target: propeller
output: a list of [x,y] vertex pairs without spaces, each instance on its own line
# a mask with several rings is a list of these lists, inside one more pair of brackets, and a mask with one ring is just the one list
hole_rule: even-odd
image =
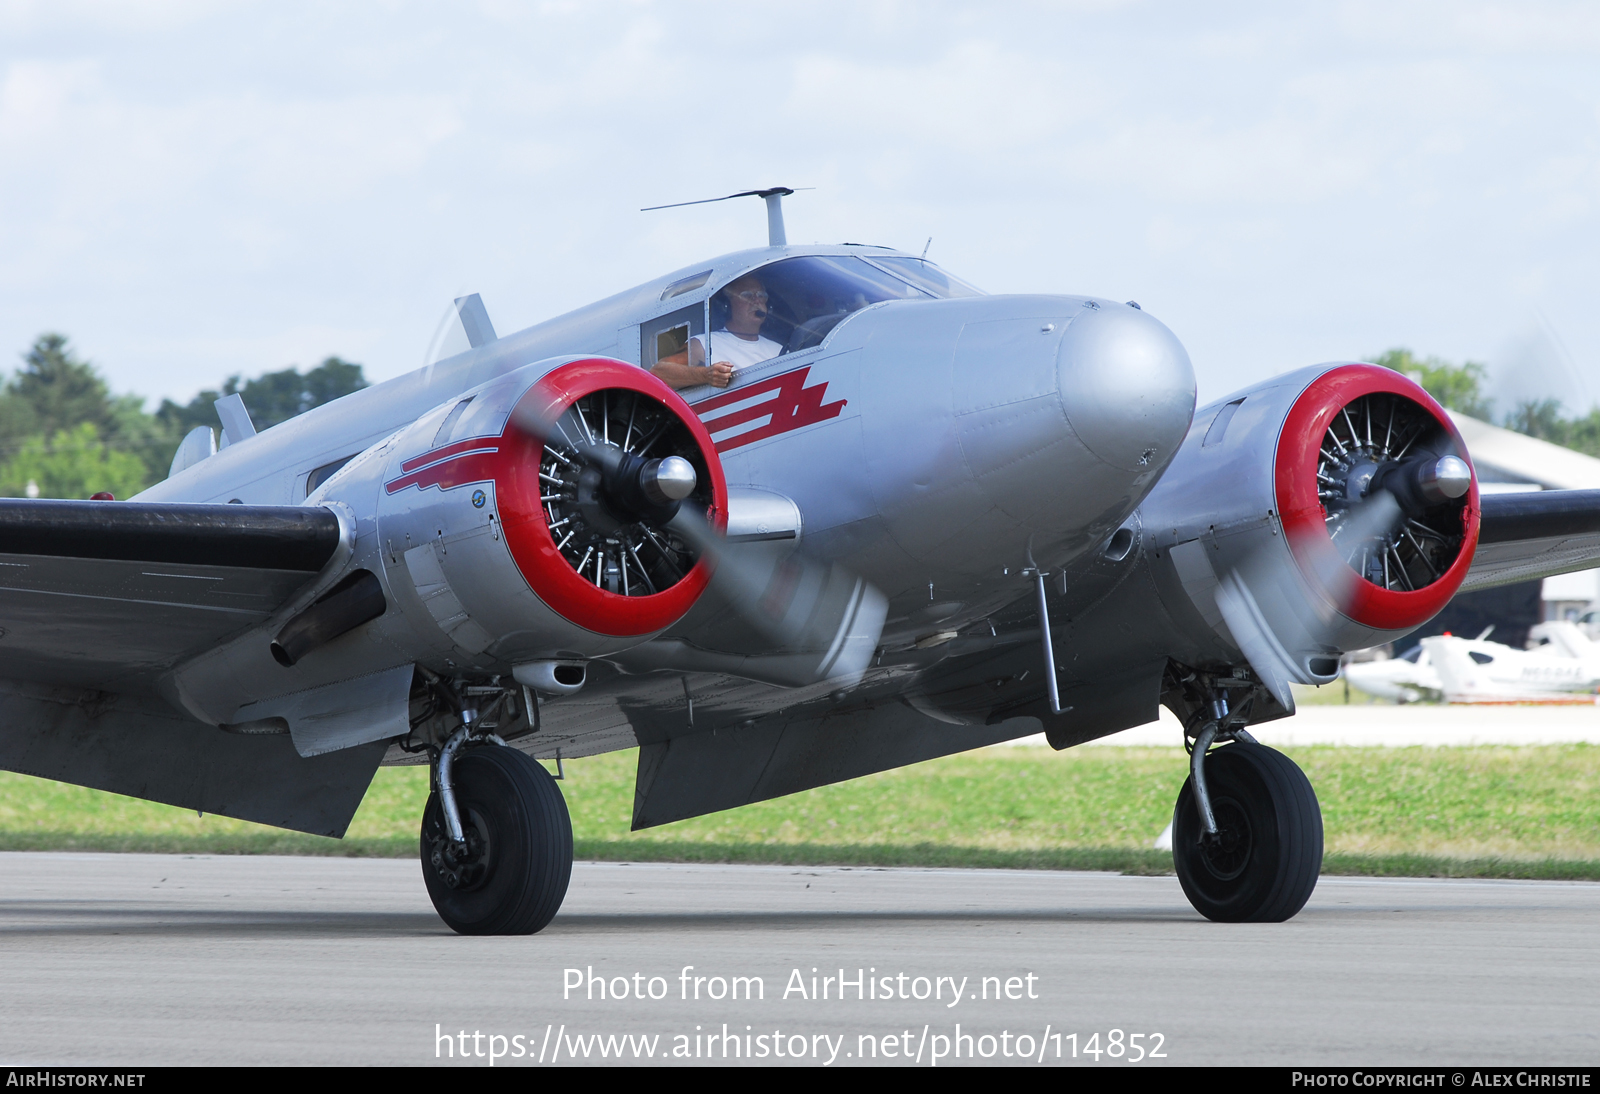
[[[560,408],[525,399],[512,417],[517,426],[543,442],[547,452],[566,465],[560,475],[540,475],[545,480],[559,479],[564,489],[560,503],[571,506],[591,530],[614,538],[618,591],[633,592],[626,575],[633,573],[653,592],[652,573],[684,573],[675,548],[681,543],[686,554],[711,561],[720,587],[741,617],[791,657],[803,657],[805,682],[855,683],[872,661],[887,612],[887,599],[866,581],[842,567],[793,552],[779,558],[769,550],[728,542],[691,500],[701,484],[693,463],[679,455],[650,455],[667,426],[634,435],[638,406],[614,410],[617,418],[627,415],[628,426],[618,440],[611,428],[613,409],[607,404],[598,433],[577,403]],[[587,576],[589,553],[583,553],[574,567]],[[648,566],[640,550],[657,552],[655,566]],[[595,562],[596,585],[608,570]],[[649,397],[620,391],[618,399]]]
[[[1220,578],[1215,600],[1238,646],[1263,684],[1284,709],[1293,710],[1291,682],[1307,682],[1304,671],[1285,643],[1302,649],[1315,644],[1314,635],[1330,621],[1318,616],[1316,603],[1305,603],[1292,596],[1275,596],[1272,602],[1290,607],[1296,628],[1270,621],[1254,590],[1267,591],[1275,586],[1273,569],[1284,565],[1281,552],[1263,547]],[[1335,549],[1312,554],[1312,567],[1324,590],[1329,592],[1341,613],[1352,604],[1362,576],[1353,570],[1341,553],[1368,551],[1385,539],[1403,512],[1399,503],[1389,490],[1380,488],[1349,508],[1335,533]],[[1279,635],[1286,629],[1300,632]]]
[[816,560],[797,551],[781,557],[729,543],[692,508],[682,508],[667,527],[716,562],[719,585],[741,617],[773,641],[806,658],[808,673],[814,681],[826,680],[846,685],[857,682],[873,658],[887,614],[887,599],[875,587],[844,567]]
[[1460,550],[1462,538],[1459,528],[1450,526],[1449,505],[1465,496],[1473,483],[1471,466],[1455,455],[1426,451],[1409,452],[1430,424],[1407,422],[1397,402],[1378,403],[1370,395],[1343,409],[1324,437],[1316,473],[1319,498],[1326,514],[1327,540],[1308,538],[1296,552],[1313,580],[1332,601],[1333,612],[1318,597],[1307,602],[1283,587],[1277,572],[1285,562],[1280,548],[1260,548],[1219,579],[1216,602],[1243,655],[1279,703],[1292,710],[1291,682],[1313,682],[1305,667],[1308,653],[1322,656],[1327,646],[1317,637],[1339,623],[1336,617],[1357,618],[1356,606],[1368,585],[1390,592],[1414,592],[1441,578]]

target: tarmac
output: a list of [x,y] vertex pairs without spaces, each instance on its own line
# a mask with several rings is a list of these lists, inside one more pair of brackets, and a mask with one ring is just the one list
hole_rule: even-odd
[[1304,912],[1286,924],[1220,925],[1199,918],[1173,879],[1055,872],[578,863],[565,907],[546,931],[530,937],[466,938],[450,935],[431,910],[415,863],[398,860],[16,853],[0,855],[0,1060],[9,1065],[350,1064],[497,1066],[712,1064],[831,1066],[1159,1066],[1167,1064],[1377,1065],[1594,1065],[1600,1061],[1600,950],[1593,943],[1600,884],[1324,877]]
[[[1173,879],[1070,872],[579,863],[563,910],[542,934],[513,938],[457,938],[434,915],[414,861],[322,858],[0,853],[0,1064],[132,1067],[180,1064],[647,1065],[662,1063],[831,1066],[1498,1065],[1600,1064],[1599,883],[1323,877],[1305,910],[1287,924],[1219,925],[1201,919]],[[1299,716],[1255,731],[1266,744],[1434,745],[1600,742],[1600,709],[1567,707],[1408,707],[1303,705]],[[1105,739],[1101,744],[1177,745],[1178,723],[1164,720]]]

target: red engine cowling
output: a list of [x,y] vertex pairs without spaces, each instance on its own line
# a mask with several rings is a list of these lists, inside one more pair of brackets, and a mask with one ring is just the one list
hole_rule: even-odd
[[1423,389],[1401,374],[1376,365],[1321,366],[1280,377],[1202,409],[1172,466],[1140,511],[1143,526],[1157,532],[1175,579],[1214,633],[1187,656],[1212,663],[1245,660],[1285,698],[1289,682],[1324,683],[1336,677],[1340,653],[1388,642],[1429,620],[1457,592],[1471,564],[1479,529],[1478,493],[1464,443],[1447,414]]
[[677,455],[695,468],[695,490],[678,504],[701,507],[715,528],[726,524],[727,488],[714,446],[699,419],[675,393],[646,371],[612,359],[588,358],[532,364],[456,397],[351,463],[323,488],[331,500],[377,486],[374,537],[389,597],[431,655],[418,657],[453,669],[471,665],[487,671],[534,660],[584,659],[624,649],[658,634],[684,615],[708,586],[711,564],[663,527],[675,505],[627,505],[578,450],[598,445],[641,462]]
[[1391,369],[1358,363],[1332,369],[1311,382],[1294,402],[1279,434],[1274,470],[1274,489],[1285,538],[1303,577],[1325,603],[1358,624],[1379,631],[1410,631],[1435,616],[1456,593],[1469,570],[1479,534],[1480,509],[1476,476],[1469,478],[1465,494],[1424,505],[1429,499],[1401,500],[1402,510],[1379,545],[1373,535],[1347,547],[1334,541],[1355,507],[1351,480],[1366,474],[1377,489],[1413,461],[1452,456],[1467,461],[1466,446],[1444,409],[1418,385]]

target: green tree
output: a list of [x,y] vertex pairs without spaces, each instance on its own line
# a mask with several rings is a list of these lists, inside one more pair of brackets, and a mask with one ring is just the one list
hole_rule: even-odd
[[[1411,376],[1444,406],[1486,421],[1492,420],[1492,403],[1481,390],[1488,373],[1484,365],[1472,362],[1457,366],[1437,357],[1417,358],[1409,349],[1395,348],[1375,358],[1375,362]],[[1538,400],[1524,400],[1506,414],[1501,424],[1506,428],[1600,458],[1600,407],[1592,408],[1585,417],[1567,417],[1560,399],[1549,398]]]
[[49,436],[88,421],[101,431],[109,424],[111,401],[108,386],[90,363],[76,359],[64,335],[49,333],[40,336],[23,356],[23,365],[0,390],[0,427],[8,439],[36,435]]
[[1559,399],[1548,398],[1541,400],[1527,400],[1519,403],[1516,408],[1507,415],[1503,423],[1505,427],[1530,436],[1564,445],[1571,424],[1562,415],[1562,403]]
[[1592,456],[1600,457],[1600,407],[1594,407],[1585,417],[1563,420],[1562,440],[1555,442]]
[[1409,376],[1446,408],[1486,421],[1492,418],[1492,401],[1484,395],[1482,388],[1487,376],[1486,365],[1470,361],[1458,366],[1434,356],[1419,359],[1408,348],[1394,348],[1374,358],[1374,362]]
[[114,396],[92,363],[77,358],[64,335],[46,332],[23,355],[23,365],[0,389],[0,461],[16,456],[31,438],[47,448],[53,447],[57,435],[88,423],[94,427],[99,448],[132,456],[145,468],[144,485],[164,477],[175,442],[168,428],[143,411],[143,399],[134,395]]
[[184,406],[165,400],[155,414],[179,438],[197,425],[218,426],[214,402],[227,395],[240,394],[258,431],[269,428],[316,407],[368,386],[361,365],[344,361],[335,355],[304,374],[293,368],[267,373],[246,382],[239,373],[229,377],[220,391],[205,390]]
[[42,496],[72,498],[108,490],[123,499],[166,477],[174,451],[186,432],[197,425],[218,426],[214,402],[225,394],[241,393],[259,430],[264,429],[366,386],[361,366],[332,356],[304,375],[292,367],[246,381],[236,374],[218,391],[205,391],[184,406],[165,399],[154,415],[145,411],[143,398],[132,394],[114,395],[93,364],[77,357],[64,334],[45,333],[23,355],[22,367],[0,387],[0,493],[23,497],[32,481]]
[[114,449],[105,442],[98,427],[92,421],[83,421],[74,428],[58,430],[47,439],[41,434],[23,440],[15,455],[0,465],[0,493],[12,497],[33,496],[53,498],[86,499],[98,492],[108,492],[124,500],[148,485],[148,470],[141,458],[133,453]]
[[1564,407],[1559,399],[1550,399],[1522,401],[1503,421],[1504,427],[1544,440],[1591,455],[1600,456],[1600,407],[1592,408],[1586,417],[1568,418],[1562,412]]

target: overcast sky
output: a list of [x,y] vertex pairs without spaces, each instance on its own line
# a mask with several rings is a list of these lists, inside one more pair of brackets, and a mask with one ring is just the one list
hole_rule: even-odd
[[449,299],[477,290],[504,334],[698,259],[765,242],[764,210],[753,200],[647,214],[639,207],[773,184],[816,187],[787,201],[790,240],[875,242],[921,252],[991,292],[1073,292],[1137,300],[1186,342],[1206,397],[1308,362],[1367,357],[1392,346],[1490,364],[1500,405],[1551,394],[1584,411],[1600,396],[1600,5],[1547,3],[1190,4],[682,3],[0,3],[0,352],[8,365],[43,331],[62,331],[123,390],[183,400],[226,377],[345,356],[381,379],[418,367]]

